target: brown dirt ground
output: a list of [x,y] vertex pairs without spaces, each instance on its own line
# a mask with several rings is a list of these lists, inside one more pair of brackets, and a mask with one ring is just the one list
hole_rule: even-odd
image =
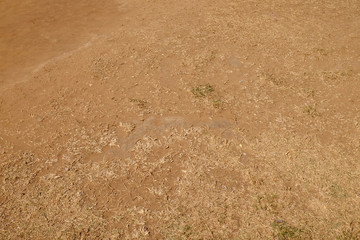
[[223,0],[176,1],[172,0],[98,1],[2,0],[0,7],[0,239],[360,239],[360,0],[292,0]]

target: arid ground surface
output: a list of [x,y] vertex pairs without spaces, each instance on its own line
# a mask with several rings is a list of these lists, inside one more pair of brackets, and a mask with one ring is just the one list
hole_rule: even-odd
[[53,1],[47,0],[1,0],[0,8],[0,239],[317,239],[360,239],[360,0],[271,0],[267,1],[253,0],[150,0],[106,0]]

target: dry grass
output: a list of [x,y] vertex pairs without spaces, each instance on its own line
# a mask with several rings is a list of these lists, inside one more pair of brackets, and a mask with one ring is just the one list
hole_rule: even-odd
[[146,8],[137,8],[125,18],[119,30],[100,39],[91,47],[49,64],[33,76],[32,80],[8,89],[0,98],[0,239],[329,239],[360,239],[360,195],[359,190],[360,120],[357,55],[360,45],[356,39],[359,22],[357,1],[294,2],[278,1],[267,2],[233,1],[216,2],[202,0],[179,2],[172,1],[138,2]]

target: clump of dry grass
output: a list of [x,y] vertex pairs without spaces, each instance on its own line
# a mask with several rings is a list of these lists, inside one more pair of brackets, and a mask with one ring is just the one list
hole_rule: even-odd
[[304,107],[304,113],[305,113],[311,116],[312,117],[320,116],[320,115],[317,110],[316,107],[309,105],[308,105]]

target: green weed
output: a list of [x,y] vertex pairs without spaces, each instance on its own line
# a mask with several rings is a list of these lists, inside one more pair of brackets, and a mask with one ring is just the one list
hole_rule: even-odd
[[207,85],[200,85],[192,89],[192,93],[193,93],[195,97],[204,97],[210,94],[210,93],[215,91],[214,88],[209,84],[205,84]]

